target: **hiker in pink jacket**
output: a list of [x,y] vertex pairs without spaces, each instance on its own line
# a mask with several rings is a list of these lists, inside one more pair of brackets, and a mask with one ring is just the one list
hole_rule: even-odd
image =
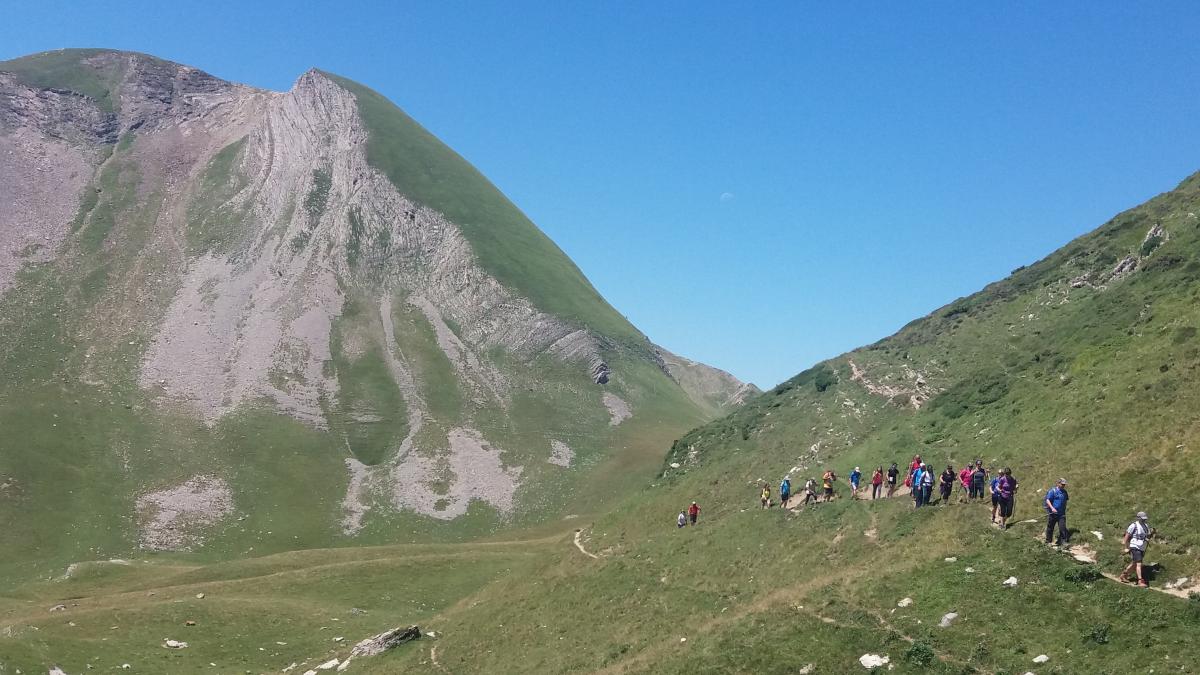
[[968,463],[958,474],[960,485],[961,495],[965,500],[968,495],[972,479],[973,465]]

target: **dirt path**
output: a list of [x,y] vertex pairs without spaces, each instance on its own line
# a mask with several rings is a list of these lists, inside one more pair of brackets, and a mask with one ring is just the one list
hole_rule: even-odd
[[574,537],[574,545],[583,554],[593,559],[599,559],[600,556],[587,551],[582,544],[581,539],[582,529],[576,529]]
[[[1176,587],[1168,588],[1163,584],[1149,586],[1147,589],[1182,599],[1188,599],[1191,593],[1200,593],[1200,582],[1192,578],[1191,583]],[[1082,564],[1097,564],[1097,554],[1088,543],[1071,544],[1062,552]],[[1032,537],[1040,542],[1044,542],[1043,529],[1045,523],[1044,519],[1027,519],[1010,524],[1009,532],[1016,526],[1027,525],[1035,525]],[[1123,585],[1132,585],[1120,579],[1120,575],[1100,570],[1101,575],[1110,581]]]
[[451,672],[443,666],[438,660],[437,655],[437,645],[431,647],[430,652],[430,662],[437,670],[448,675]]

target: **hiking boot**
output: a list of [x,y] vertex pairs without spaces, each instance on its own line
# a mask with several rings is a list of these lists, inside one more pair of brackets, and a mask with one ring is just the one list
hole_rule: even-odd
[[1147,581],[1143,580],[1139,580],[1136,585],[1140,588],[1149,588],[1149,585]]

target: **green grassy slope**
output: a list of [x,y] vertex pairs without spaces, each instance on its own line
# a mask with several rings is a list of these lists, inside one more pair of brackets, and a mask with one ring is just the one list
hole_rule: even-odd
[[22,82],[32,87],[71,91],[92,98],[103,111],[112,112],[116,109],[115,88],[121,79],[120,67],[114,63],[107,63],[96,66],[87,65],[86,59],[111,52],[103,49],[64,49],[55,51],[44,52],[0,62],[0,71],[15,73]]
[[[583,524],[585,547],[601,558],[586,558],[567,543],[533,578],[507,578],[482,590],[472,610],[455,609],[431,618],[430,626],[446,633],[438,645],[440,659],[456,672],[504,672],[530,663],[540,672],[793,673],[812,663],[820,673],[864,672],[857,659],[864,653],[887,654],[898,672],[1046,673],[1195,672],[1200,669],[1200,602],[1120,585],[1100,576],[1121,570],[1120,537],[1135,510],[1146,509],[1162,535],[1151,545],[1152,585],[1200,574],[1197,435],[1200,294],[1200,176],[1192,176],[1172,191],[1118,217],[1046,259],[904,328],[899,334],[806,371],[727,417],[695,430],[676,442],[656,484],[605,517]],[[918,452],[936,464],[982,458],[990,465],[1010,465],[1022,483],[1014,526],[1006,533],[989,526],[989,507],[962,503],[914,511],[907,497],[873,503],[845,499],[795,513],[757,510],[757,484],[791,473],[798,482],[828,466],[840,471],[906,461]],[[1075,542],[1095,550],[1097,565],[1084,565],[1039,543],[1043,522],[1039,494],[1060,474],[1072,480],[1070,520]],[[935,396],[917,411],[899,394],[890,402],[852,379],[852,361],[873,384],[913,385],[905,367],[918,371]],[[694,498],[704,506],[701,527],[675,530],[673,516]],[[418,665],[425,656],[413,648],[365,672]],[[1138,272],[1117,280],[1103,278],[1127,255],[1141,256]],[[1169,240],[1145,239],[1155,224],[1165,227]],[[960,616],[948,629],[937,625],[948,611]],[[1000,585],[1009,575],[1021,580],[1013,590]],[[1093,287],[1078,282],[1089,271]],[[488,649],[503,639],[506,650]]]
[[[147,170],[145,135],[131,133],[97,151],[96,169],[58,260],[28,265],[0,298],[0,517],[5,532],[0,550],[0,590],[52,575],[74,561],[139,556],[136,498],[200,475],[221,476],[231,485],[236,513],[215,527],[188,561],[210,562],[305,548],[405,542],[460,541],[602,510],[652,476],[670,439],[710,418],[646,358],[650,344],[603,302],[569,260],[478,174],[438,141],[423,136],[429,162],[445,162],[466,185],[458,197],[441,181],[434,192],[476,213],[503,212],[495,246],[501,256],[530,256],[528,270],[554,270],[522,283],[553,285],[543,290],[576,309],[579,318],[618,343],[605,358],[619,376],[605,390],[593,383],[581,364],[563,364],[547,356],[526,364],[501,351],[482,355],[511,383],[511,407],[473,396],[440,347],[430,321],[395,292],[392,313],[396,344],[412,370],[428,413],[417,448],[431,455],[446,450],[451,429],[471,426],[502,450],[504,465],[524,467],[514,510],[505,514],[476,500],[464,516],[451,522],[382,508],[388,495],[382,493],[357,538],[341,534],[342,502],[349,480],[344,461],[351,456],[371,466],[393,458],[409,427],[407,404],[390,373],[379,308],[381,288],[343,279],[346,303],[334,326],[327,374],[339,379],[339,398],[320,402],[330,427],[323,431],[276,413],[269,401],[254,401],[211,426],[138,385],[138,367],[177,288],[180,261],[153,241],[166,195],[183,187],[167,184],[161,171]],[[240,170],[247,139],[232,142],[196,171],[194,190],[182,192],[183,226],[177,238],[190,258],[216,253],[240,263],[262,225],[250,209],[230,207],[230,198],[248,185]],[[40,54],[0,64],[34,85],[76,91],[102,102],[124,74],[99,67],[124,62],[121,52],[69,50]],[[318,218],[329,206],[330,176],[317,165],[311,192],[297,195],[287,217]],[[625,398],[637,414],[614,428],[600,397],[607,389]],[[569,443],[576,460],[570,469],[547,463],[553,440]],[[268,374],[277,386],[305,375],[280,364]],[[425,134],[414,125],[395,134]]]
[[646,339],[602,298],[574,263],[514,205],[474,167],[379,93],[343,77],[328,75],[356,96],[363,121],[369,132],[368,160],[391,179],[401,193],[444,214],[449,220],[460,226],[472,245],[481,265],[493,276],[532,301],[540,309],[590,327],[604,335],[640,346]]

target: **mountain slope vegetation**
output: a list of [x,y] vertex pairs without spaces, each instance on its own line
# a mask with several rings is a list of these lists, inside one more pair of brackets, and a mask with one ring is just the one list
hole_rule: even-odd
[[[482,591],[473,610],[445,612],[429,625],[448,632],[438,644],[439,658],[465,672],[505,670],[516,652],[543,672],[863,672],[860,655],[886,655],[897,672],[1116,673],[1147,668],[1195,672],[1200,600],[1185,598],[1200,571],[1196,508],[1197,438],[1195,378],[1200,359],[1195,327],[1200,320],[1200,174],[1004,280],[914,322],[891,337],[807,370],[724,418],[694,430],[673,445],[655,485],[583,530],[594,561],[568,549],[532,580],[509,578]],[[955,503],[915,510],[907,497],[872,502],[842,498],[830,504],[791,510],[757,508],[758,486],[790,474],[796,487],[830,467],[844,477],[855,466],[905,465],[916,453],[938,468],[982,458],[991,467],[1010,466],[1021,481],[1014,524],[1006,533],[991,527],[987,505]],[[1150,550],[1152,585],[1175,595],[1123,586],[1102,576],[1122,569],[1121,535],[1137,510],[1147,510],[1160,533]],[[1097,561],[1090,565],[1044,546],[1041,496],[1059,475],[1070,480],[1069,520],[1078,555]],[[695,499],[703,506],[699,527],[677,530],[672,516]],[[512,650],[488,650],[502,634]],[[515,609],[496,600],[522,598]],[[405,664],[425,657],[410,649]]]
[[[227,563],[90,563],[50,581],[11,591],[0,610],[0,625],[11,627],[12,664],[111,665],[134,658],[181,672],[202,671],[209,663],[267,670],[347,658],[348,642],[413,622],[434,634],[380,656],[351,660],[350,672],[863,673],[862,656],[888,657],[888,673],[1048,673],[1195,672],[1200,610],[1193,581],[1200,570],[1195,538],[1195,392],[1186,385],[1200,358],[1194,343],[1197,315],[1200,176],[1192,176],[1176,189],[1124,214],[1036,264],[907,326],[894,336],[809,369],[722,419],[699,427],[673,443],[653,483],[603,515],[530,529],[516,542],[478,540],[429,549],[396,547],[297,552]],[[823,470],[904,463],[916,453],[938,465],[982,458],[989,466],[1010,466],[1021,482],[1014,525],[1004,533],[990,525],[987,505],[954,503],[915,510],[906,495],[877,501],[849,499],[844,485],[833,503],[763,511],[757,505],[759,485],[790,473],[796,485]],[[1123,565],[1119,538],[1135,510],[1147,510],[1161,533],[1150,546],[1152,591],[1111,581]],[[1070,480],[1070,520],[1081,561],[1042,544],[1041,493],[1060,475]],[[396,600],[395,582],[423,579],[418,607]],[[698,526],[677,529],[673,516],[694,499],[703,506]],[[157,641],[189,629],[193,637],[187,649],[168,653]],[[311,589],[301,601],[282,602],[298,587]],[[60,614],[44,609],[71,597]],[[93,641],[115,629],[121,640]],[[188,616],[202,618],[195,627],[180,627]]]
[[[509,407],[487,406],[489,370],[453,358],[457,344],[478,344],[452,314],[457,301],[424,281],[394,288],[388,303],[368,285],[345,284],[348,297],[332,325],[330,371],[356,374],[335,407],[318,407],[330,430],[319,429],[277,406],[241,406],[206,424],[187,408],[153,405],[128,366],[142,360],[142,336],[97,342],[90,302],[104,302],[139,265],[113,246],[67,259],[75,265],[28,264],[0,302],[4,378],[3,425],[17,431],[0,456],[0,507],[18,545],[0,593],[0,665],[30,673],[60,665],[68,673],[131,667],[152,672],[301,671],[348,657],[355,641],[399,625],[419,624],[429,635],[382,655],[352,659],[347,672],[859,673],[867,656],[888,660],[881,673],[1073,673],[1198,672],[1200,545],[1196,505],[1200,346],[1200,173],[1010,276],[905,326],[896,335],[814,366],[715,420],[681,432],[705,407],[725,400],[666,376],[676,358],[643,359],[616,334],[598,351],[615,387],[597,388],[593,361],[536,354],[539,382],[553,381],[552,396],[514,394]],[[347,456],[329,452],[329,437],[358,409],[372,420],[343,439],[371,447],[379,436],[470,440],[462,421],[508,448],[538,448],[544,471],[554,470],[551,440],[612,450],[581,480],[549,485],[533,495],[572,506],[565,519],[512,515],[500,532],[491,503],[473,499],[448,530],[436,518],[373,512],[351,547],[339,532]],[[851,499],[843,480],[832,503],[761,510],[758,489],[790,475],[796,493],[806,478],[908,462],[916,453],[936,467],[982,459],[990,468],[1010,467],[1021,482],[1013,525],[1005,532],[990,525],[988,505],[953,502],[915,510],[906,495],[876,501]],[[112,561],[137,530],[133,501],[195,475],[232,480],[230,513],[193,552],[148,552]],[[297,223],[283,203],[259,221],[286,224],[276,242],[347,247],[362,261],[383,260],[386,250],[360,204],[340,205],[338,164],[330,161],[330,195],[296,204]],[[1139,509],[1160,529],[1148,553],[1152,591],[1119,584],[1121,533]],[[121,214],[154,189],[130,190],[137,167],[114,141],[106,181],[92,209]],[[1072,555],[1045,546],[1040,500],[1057,477],[1069,479]],[[297,85],[326,110],[352,110],[340,84],[319,74]],[[148,236],[137,219],[116,218],[104,241]],[[215,147],[248,140],[229,154],[255,156],[256,136],[239,128]],[[325,184],[311,161],[298,167],[299,195]],[[674,517],[695,499],[702,508],[697,527],[676,528]],[[235,202],[201,209],[212,222],[241,217]],[[309,214],[337,212],[340,230],[308,226]],[[523,353],[483,351],[502,373]],[[397,353],[416,363],[385,378],[360,376],[394,366]],[[145,484],[128,494],[105,489],[131,475]],[[378,279],[370,268],[351,267],[343,280]],[[274,379],[310,377],[301,360]],[[559,408],[561,397],[588,396],[591,405]],[[239,256],[255,247],[221,238]],[[189,642],[187,649],[164,649],[167,637]],[[428,543],[377,546],[405,536]],[[411,207],[396,200],[394,215],[404,221]],[[468,238],[438,245],[456,251]],[[135,153],[144,131],[123,149]],[[212,481],[191,483],[203,495]]]
[[[86,48],[49,52],[0,63],[0,371],[0,515],[7,531],[0,561],[0,585],[49,576],[72,562],[178,553],[209,562],[314,547],[462,540],[595,512],[641,482],[671,438],[735,405],[700,405],[660,358],[656,347],[604,301],[574,264],[476,169],[378,94],[346,79],[310,70],[288,92],[271,92],[221,80],[199,70],[141,54]],[[722,378],[732,394],[742,383]]]

